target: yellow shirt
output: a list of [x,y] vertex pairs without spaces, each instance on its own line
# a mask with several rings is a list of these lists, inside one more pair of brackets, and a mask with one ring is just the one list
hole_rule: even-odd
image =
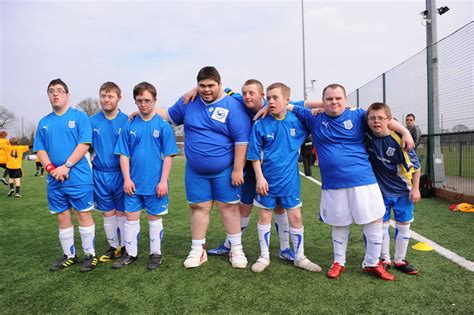
[[[0,164],[6,164],[7,160],[7,155],[5,151],[1,149],[0,150]],[[1,147],[9,145],[9,141],[8,140],[4,138],[0,138],[0,147]]]
[[6,152],[7,157],[7,161],[6,166],[9,169],[20,169],[22,165],[22,161],[23,153],[30,151],[28,146],[20,145],[10,146],[12,145],[2,145],[0,148],[2,151]]

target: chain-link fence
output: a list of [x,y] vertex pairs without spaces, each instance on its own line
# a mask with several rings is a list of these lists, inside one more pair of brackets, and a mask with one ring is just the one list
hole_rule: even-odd
[[[360,107],[367,108],[371,103],[383,101],[391,107],[393,116],[403,124],[407,114],[414,114],[416,118],[416,123],[421,129],[424,135],[421,144],[418,148],[418,155],[423,159],[422,168],[428,171],[436,183],[436,187],[446,189],[461,194],[474,195],[474,79],[473,75],[474,63],[474,21],[468,24],[392,69],[384,73],[348,95],[348,103]],[[433,72],[430,67],[428,56],[432,57]],[[427,80],[430,73],[434,80]]]

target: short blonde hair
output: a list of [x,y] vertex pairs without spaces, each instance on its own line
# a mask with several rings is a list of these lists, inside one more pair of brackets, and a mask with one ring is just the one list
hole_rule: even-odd
[[267,93],[271,90],[276,89],[280,89],[281,93],[282,93],[283,97],[288,98],[290,97],[291,91],[290,87],[282,83],[278,82],[276,83],[274,83],[267,87],[266,91]]

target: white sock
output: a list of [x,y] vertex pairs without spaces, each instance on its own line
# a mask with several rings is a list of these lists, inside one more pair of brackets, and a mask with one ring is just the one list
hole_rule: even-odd
[[390,225],[389,220],[388,222],[384,222],[382,226],[383,228],[383,238],[381,250],[381,258],[383,258],[386,262],[390,262],[391,261],[390,256]]
[[345,226],[332,226],[332,236],[333,244],[334,258],[334,262],[338,262],[340,265],[345,266],[346,260],[346,253],[349,237],[349,225]]
[[207,240],[203,239],[198,240],[192,239],[192,248],[198,248],[202,249],[205,245],[206,241]]
[[140,220],[131,221],[127,220],[126,221],[124,225],[124,237],[125,247],[127,252],[129,256],[137,257],[138,251],[138,239],[140,231]]
[[61,246],[65,255],[69,258],[75,257],[74,236],[74,228],[72,225],[71,227],[63,229],[59,229],[59,238]]
[[164,229],[163,228],[163,224],[162,219],[161,219],[153,221],[149,221],[149,225],[150,245],[150,254],[161,254],[161,242],[163,234]]
[[228,248],[230,248],[230,242],[228,237],[226,237],[226,239],[224,243],[224,246]]
[[266,225],[257,224],[258,233],[259,237],[260,251],[261,251],[260,256],[269,259],[269,247],[271,231],[271,224],[264,224]]
[[298,229],[290,227],[289,230],[290,236],[293,244],[293,248],[295,253],[295,260],[298,260],[304,256],[304,227]]
[[383,236],[382,223],[376,223],[372,222],[363,226],[363,232],[366,245],[366,250],[364,260],[365,266],[374,267],[378,264],[381,251]]
[[114,216],[106,217],[102,218],[104,219],[104,229],[106,236],[108,242],[111,247],[117,248],[119,247],[119,243],[117,230],[118,226],[117,222],[117,218],[114,214]]
[[406,225],[401,225],[397,223],[396,222],[395,243],[395,253],[394,257],[395,263],[400,263],[405,259],[409,242],[411,236],[410,229],[410,224]]
[[275,226],[280,242],[280,249],[281,251],[286,249],[290,247],[289,240],[289,228],[290,230],[289,223],[287,214],[286,212],[283,214],[275,214]]
[[118,231],[117,235],[118,234],[120,238],[120,246],[123,247],[124,245],[124,225],[126,220],[126,216],[117,216]]
[[93,223],[93,225],[86,227],[79,226],[79,231],[82,243],[82,247],[84,252],[84,254],[92,254],[94,257],[95,255],[94,243],[95,239],[95,226]]
[[246,229],[249,224],[250,218],[250,216],[246,217],[241,217],[241,232],[243,233]]
[[242,233],[238,233],[236,234],[227,234],[227,239],[229,240],[230,244],[230,246],[234,245],[238,245],[242,244],[241,239]]

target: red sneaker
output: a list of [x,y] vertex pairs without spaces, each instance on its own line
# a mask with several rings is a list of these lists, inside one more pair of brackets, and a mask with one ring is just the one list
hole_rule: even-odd
[[395,276],[391,274],[383,268],[382,263],[380,262],[374,267],[364,266],[364,262],[362,266],[363,271],[368,272],[366,273],[371,273],[378,277],[379,278],[384,280],[391,281],[395,280]]
[[327,273],[327,277],[333,279],[338,279],[345,270],[345,267],[341,265],[337,262],[334,262],[328,271]]

